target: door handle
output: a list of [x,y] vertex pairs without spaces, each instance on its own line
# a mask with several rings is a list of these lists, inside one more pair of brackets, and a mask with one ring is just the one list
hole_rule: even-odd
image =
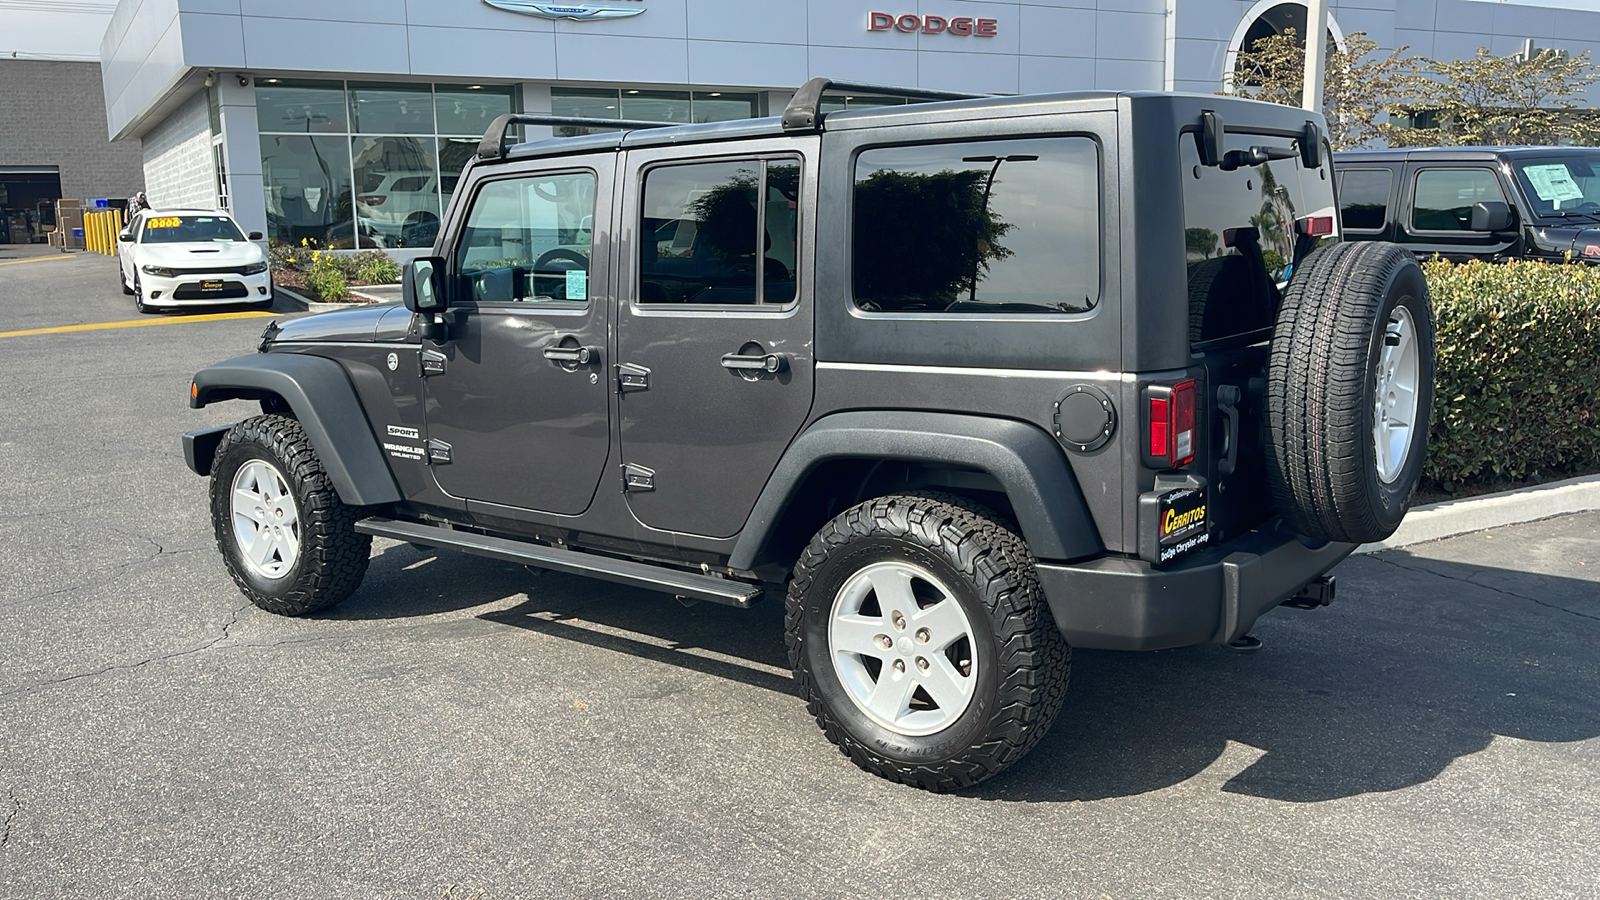
[[757,354],[748,354],[731,353],[721,356],[721,367],[743,373],[780,373],[788,368],[787,356],[781,353]]
[[579,365],[588,365],[598,357],[598,349],[585,346],[574,347],[546,346],[542,351],[545,358],[555,361],[567,363],[575,363]]

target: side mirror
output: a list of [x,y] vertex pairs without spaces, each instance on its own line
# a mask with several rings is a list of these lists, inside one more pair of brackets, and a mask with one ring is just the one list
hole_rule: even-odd
[[441,311],[447,307],[441,282],[444,265],[444,259],[437,257],[417,257],[405,266],[402,273],[402,294],[405,307],[415,313],[429,313]]
[[1511,229],[1515,222],[1514,213],[1506,203],[1498,201],[1482,201],[1474,204],[1470,211],[1469,230],[1477,232],[1496,232]]
[[129,231],[121,231],[118,236],[118,241],[126,243],[131,243],[133,240],[133,234]]
[[258,241],[262,240],[264,236],[262,232],[258,231],[253,231],[248,233],[247,238],[251,241]]

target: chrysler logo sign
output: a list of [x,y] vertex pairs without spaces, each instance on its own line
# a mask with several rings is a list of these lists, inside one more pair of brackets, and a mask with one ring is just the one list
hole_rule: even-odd
[[638,15],[646,10],[642,5],[622,7],[587,4],[565,4],[524,0],[483,0],[490,5],[508,11],[553,20],[563,19],[581,21],[624,18]]

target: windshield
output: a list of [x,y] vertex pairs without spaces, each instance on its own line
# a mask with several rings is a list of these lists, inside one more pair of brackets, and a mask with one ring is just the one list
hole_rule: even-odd
[[142,238],[143,243],[228,242],[243,242],[245,238],[233,221],[225,216],[211,215],[184,215],[180,216],[153,216],[146,221]]
[[1522,160],[1516,161],[1513,166],[1522,190],[1532,209],[1538,216],[1562,218],[1579,215],[1594,217],[1600,214],[1600,160],[1600,154],[1573,154],[1569,156]]

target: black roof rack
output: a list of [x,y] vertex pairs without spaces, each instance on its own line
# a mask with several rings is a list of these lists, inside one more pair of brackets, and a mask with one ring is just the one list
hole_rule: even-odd
[[668,127],[684,123],[678,123],[565,116],[534,113],[511,113],[498,116],[486,130],[477,150],[477,158],[482,160],[503,159],[507,152],[506,136],[510,127],[515,124],[587,127],[601,128],[607,130],[623,130]]
[[787,131],[820,130],[822,121],[819,106],[823,94],[831,90],[929,100],[949,100],[976,99],[987,95],[836,81],[820,76],[806,82],[793,96],[782,114],[782,128]]

